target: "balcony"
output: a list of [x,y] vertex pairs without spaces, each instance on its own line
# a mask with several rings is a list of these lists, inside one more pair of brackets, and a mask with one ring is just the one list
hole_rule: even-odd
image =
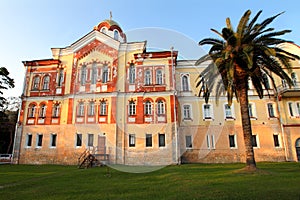
[[299,97],[300,95],[300,82],[296,82],[295,86],[288,87],[290,86],[286,85],[281,85],[277,87],[278,95],[280,95],[282,97]]

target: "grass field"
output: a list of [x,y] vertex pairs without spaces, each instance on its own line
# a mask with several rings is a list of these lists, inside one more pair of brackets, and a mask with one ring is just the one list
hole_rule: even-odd
[[245,164],[194,164],[175,166],[170,166],[148,173],[124,173],[110,168],[110,176],[107,176],[107,167],[99,167],[88,169],[78,169],[74,166],[36,165],[0,165],[0,199],[6,200],[13,199],[56,199],[87,199],[91,200],[98,199],[231,199],[260,199],[264,200],[269,199],[300,199],[300,163],[258,163],[259,171],[255,173],[246,173],[239,171]]

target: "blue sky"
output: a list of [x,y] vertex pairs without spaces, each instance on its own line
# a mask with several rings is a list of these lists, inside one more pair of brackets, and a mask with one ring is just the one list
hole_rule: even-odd
[[[103,20],[109,18],[109,12],[112,11],[114,20],[118,22],[123,30],[127,34],[129,42],[147,40],[151,35],[149,27],[162,30],[164,34],[156,37],[155,48],[161,48],[156,44],[163,44],[162,48],[167,48],[173,45],[175,49],[181,50],[180,45],[176,40],[171,45],[170,40],[174,38],[167,36],[169,32],[176,33],[179,40],[185,36],[184,43],[189,42],[197,44],[201,39],[208,37],[218,37],[209,30],[212,28],[219,30],[225,26],[225,21],[226,17],[230,17],[233,25],[237,24],[239,19],[247,9],[252,10],[252,17],[260,10],[264,10],[259,21],[284,11],[286,12],[271,24],[276,30],[287,29],[294,31],[284,37],[298,44],[300,43],[300,28],[298,20],[300,19],[299,4],[296,0],[277,1],[263,0],[212,0],[208,1],[192,0],[179,1],[161,0],[144,1],[132,0],[120,1],[122,0],[87,0],[83,1],[69,0],[16,0],[6,1],[2,0],[0,8],[0,66],[7,67],[16,83],[16,88],[6,92],[5,96],[19,96],[21,93],[24,75],[24,68],[21,61],[28,60],[51,58],[51,47],[64,47],[71,44],[92,30],[94,26]],[[198,50],[201,55],[202,48],[196,47],[185,54],[191,53],[191,58],[197,59]],[[137,31],[147,29],[149,35]],[[152,45],[150,40],[148,46]]]

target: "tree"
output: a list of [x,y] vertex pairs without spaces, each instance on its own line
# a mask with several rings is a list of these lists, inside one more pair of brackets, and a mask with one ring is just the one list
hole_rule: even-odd
[[240,21],[235,32],[228,17],[226,20],[226,27],[223,28],[221,33],[214,29],[210,29],[221,37],[221,39],[210,38],[206,38],[200,41],[198,45],[211,45],[209,52],[198,60],[196,66],[207,61],[211,61],[207,68],[201,72],[197,80],[197,87],[201,87],[199,94],[200,97],[202,92],[206,102],[210,97],[211,91],[215,90],[216,101],[218,102],[219,96],[226,93],[229,107],[231,106],[234,95],[240,105],[243,133],[246,152],[246,170],[256,170],[256,165],[252,143],[252,132],[248,104],[248,82],[252,81],[254,87],[259,97],[263,99],[264,93],[264,88],[267,89],[267,80],[263,77],[267,75],[274,84],[274,80],[272,76],[274,74],[285,80],[290,86],[294,84],[286,71],[282,67],[287,68],[290,74],[292,67],[289,61],[299,59],[299,57],[278,47],[279,44],[287,42],[294,43],[277,37],[292,31],[290,30],[274,31],[274,28],[268,28],[269,24],[282,13],[266,19],[260,23],[256,23],[262,11],[259,11],[251,21],[250,18],[251,10],[246,10]]
[[9,73],[7,69],[4,67],[0,67],[0,109],[2,108],[6,101],[6,99],[2,96],[3,94],[3,90],[6,90],[10,88],[14,88],[14,81],[13,79],[9,77]]

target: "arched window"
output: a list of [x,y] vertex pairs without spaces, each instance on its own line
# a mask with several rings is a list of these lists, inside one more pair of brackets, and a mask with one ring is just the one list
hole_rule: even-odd
[[107,32],[105,27],[104,26],[101,30],[102,33],[106,34]]
[[135,67],[133,63],[131,63],[129,67],[129,82],[130,84],[134,84],[135,82]]
[[163,84],[163,77],[162,70],[158,69],[157,71],[156,69],[156,84],[161,85]]
[[107,115],[107,105],[106,101],[101,101],[100,104],[100,115]]
[[32,104],[31,104],[28,109],[28,117],[30,118],[34,118],[35,116],[36,109],[36,105]]
[[39,90],[40,78],[39,76],[35,76],[33,80],[33,83],[32,90]]
[[106,65],[103,67],[102,76],[102,83],[107,83],[108,81],[108,68]]
[[114,38],[115,40],[119,40],[119,32],[116,30],[114,30]]
[[136,115],[136,103],[134,101],[130,101],[129,104],[129,108],[128,112],[129,110],[129,115],[132,116],[132,115]]
[[59,117],[60,109],[60,108],[59,104],[54,104],[52,113],[52,117],[56,117],[54,118]]
[[152,113],[152,105],[151,101],[147,100],[144,105],[144,114],[147,115],[151,115]]
[[45,104],[41,104],[40,106],[39,113],[39,117],[42,118],[46,117],[46,105]]
[[150,85],[151,83],[151,71],[150,70],[146,70],[145,73],[144,77],[144,81],[145,85]]
[[268,77],[265,72],[262,76],[265,88],[266,89],[270,89],[270,85],[269,82]]
[[164,115],[165,113],[165,102],[161,100],[160,99],[157,103],[157,114],[160,115]]
[[189,91],[189,85],[188,76],[187,75],[183,75],[182,78],[182,91]]
[[89,106],[88,110],[89,108],[88,115],[90,116],[94,116],[95,112],[95,104],[92,100],[90,103],[89,101]]
[[81,84],[82,86],[85,85],[87,78],[86,74],[87,76],[87,72],[86,67],[84,64],[81,69]]
[[47,75],[45,77],[44,75],[43,84],[43,90],[49,90],[50,77],[51,76]]
[[78,105],[78,111],[77,115],[80,116],[84,116],[84,103],[82,102],[81,101]]
[[96,63],[93,63],[92,68],[91,80],[91,84],[96,84],[97,80],[97,67]]

